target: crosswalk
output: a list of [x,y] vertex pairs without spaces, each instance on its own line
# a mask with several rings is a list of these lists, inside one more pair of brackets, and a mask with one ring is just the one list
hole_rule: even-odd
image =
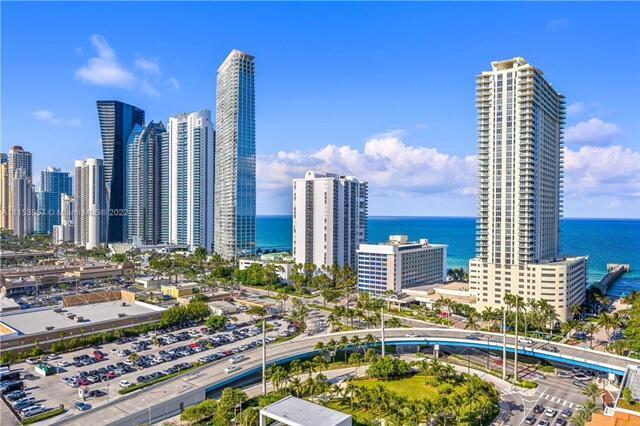
[[559,398],[559,397],[544,393],[540,396],[544,399],[555,403],[569,408],[573,408],[578,406],[578,404]]

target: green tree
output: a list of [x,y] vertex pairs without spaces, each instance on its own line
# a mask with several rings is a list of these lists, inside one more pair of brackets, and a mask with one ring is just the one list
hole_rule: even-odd
[[206,327],[214,331],[218,331],[223,329],[227,324],[228,320],[228,317],[221,315],[212,315],[207,319],[205,323]]

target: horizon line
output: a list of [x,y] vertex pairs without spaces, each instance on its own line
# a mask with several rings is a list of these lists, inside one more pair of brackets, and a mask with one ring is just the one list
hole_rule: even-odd
[[[434,215],[435,216],[426,215],[420,216],[416,215],[368,215],[368,218],[405,218],[403,219],[412,218],[434,218],[457,219],[476,219],[476,216],[456,216],[454,215],[450,216]],[[623,221],[640,221],[640,218],[634,217],[563,217],[559,220],[600,220]],[[292,214],[257,214],[256,217],[292,217]]]

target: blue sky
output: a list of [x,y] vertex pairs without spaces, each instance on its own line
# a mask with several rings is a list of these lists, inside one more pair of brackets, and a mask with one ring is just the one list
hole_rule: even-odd
[[568,98],[565,217],[640,217],[640,84],[637,77],[640,66],[640,6],[636,3],[290,3],[65,3],[2,3],[2,151],[17,143],[34,153],[34,171],[51,165],[70,170],[75,159],[101,155],[95,100],[120,99],[147,110],[147,120],[167,120],[168,115],[215,106],[215,70],[233,47],[256,55],[258,183],[258,214],[290,213],[290,180],[310,168],[356,175],[370,181],[370,213],[376,215],[475,215],[475,75],[490,68],[490,61],[522,56],[543,71],[550,82]]

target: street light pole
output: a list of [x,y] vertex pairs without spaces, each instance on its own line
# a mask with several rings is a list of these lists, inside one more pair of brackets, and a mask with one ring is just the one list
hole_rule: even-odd
[[514,365],[514,384],[517,384],[518,378],[518,351],[519,347],[518,332],[518,324],[519,302],[519,296],[516,296],[516,302],[515,325],[515,342]]
[[262,350],[262,391],[263,395],[267,395],[266,374],[266,317],[263,317]]
[[506,363],[507,359],[506,354],[506,309],[502,308],[503,317],[502,321],[503,343],[503,355],[502,376],[503,380],[506,380]]
[[381,352],[383,358],[385,355],[385,342],[384,323],[384,308],[382,305],[381,310]]

